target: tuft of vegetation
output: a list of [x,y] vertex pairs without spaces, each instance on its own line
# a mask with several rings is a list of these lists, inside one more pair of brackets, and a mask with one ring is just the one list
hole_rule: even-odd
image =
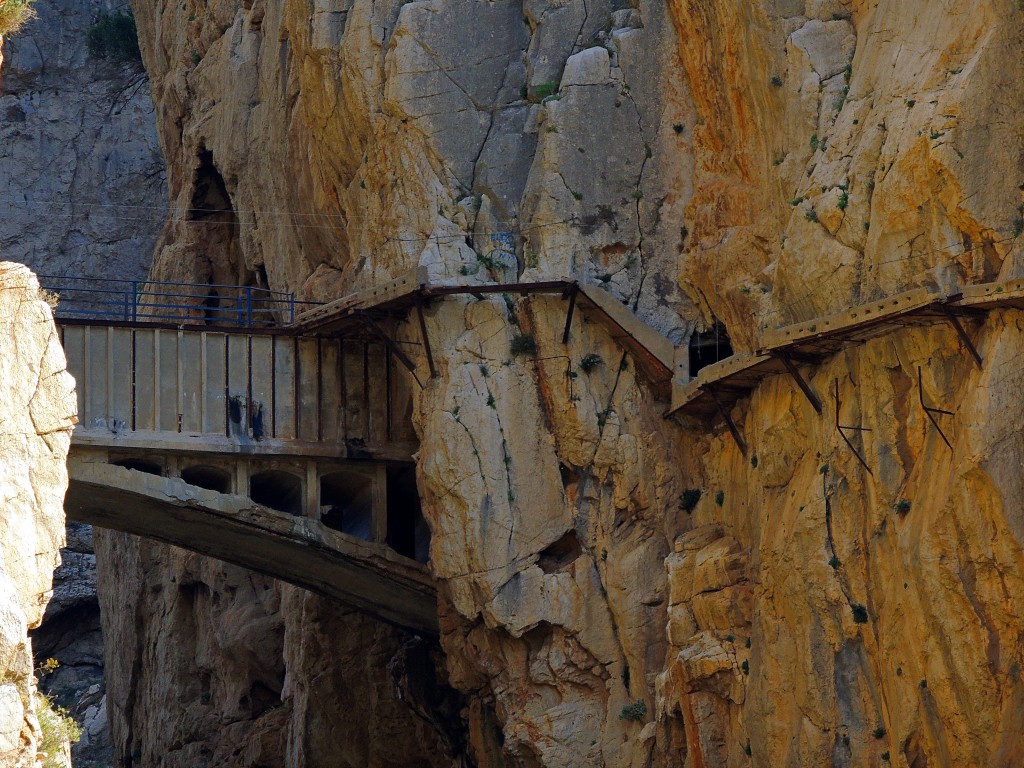
[[679,508],[686,513],[692,513],[699,502],[702,495],[702,490],[690,488],[683,491],[679,499]]
[[817,151],[821,145],[820,139],[815,132],[811,137],[810,142],[810,146],[813,152]]
[[796,196],[790,200],[790,204],[795,207],[801,204],[804,200],[804,196]]
[[130,13],[120,11],[113,13],[101,13],[87,31],[87,45],[89,54],[94,57],[108,59],[118,63],[133,62],[141,62],[142,58],[139,46],[135,21]]
[[755,453],[753,456],[752,454],[750,461],[751,465],[753,468],[757,468],[759,463],[758,457]]
[[868,623],[868,613],[866,607],[860,604],[852,603],[851,606],[854,622],[859,624]]
[[619,719],[638,722],[642,722],[645,718],[647,714],[647,708],[646,703],[642,700],[637,700],[636,702],[623,706],[620,712]]
[[747,756],[751,756],[752,754],[752,750],[750,742],[748,740],[744,748],[744,751]]
[[872,734],[875,739],[882,739],[886,734],[886,729],[880,725],[873,730]]
[[528,94],[528,100],[532,103],[539,103],[550,97],[554,96],[558,91],[559,83],[552,81],[539,84],[532,89]]
[[927,681],[926,679],[922,679],[919,684],[920,688],[925,689],[927,688]]
[[904,516],[910,512],[912,505],[910,501],[906,499],[900,499],[893,505],[895,510],[899,515]]
[[805,213],[805,220],[812,222],[818,222],[818,216],[814,208],[809,208]]
[[783,80],[779,75],[774,75],[771,79],[771,83],[775,88],[780,88],[784,85]]
[[60,296],[58,292],[45,288],[40,288],[38,294],[38,299],[48,305],[52,311],[56,311],[59,304]]
[[493,395],[493,393],[489,393],[486,403],[487,406],[493,409],[496,409],[496,401]]
[[595,353],[590,353],[581,359],[579,366],[583,372],[589,374],[599,366],[603,364],[603,360],[601,356]]
[[37,749],[44,755],[43,768],[66,768],[63,756],[64,743],[77,743],[83,734],[81,728],[66,709],[55,704],[44,694],[36,692],[37,715],[41,732],[41,738]]
[[676,134],[681,134],[685,131],[685,127],[682,123],[677,123],[673,125],[673,129]]
[[749,675],[749,660],[744,660],[741,665],[741,669],[744,675]]
[[881,755],[881,759],[886,762],[890,762],[890,754],[888,751],[884,751]]
[[844,211],[847,209],[849,201],[849,195],[846,190],[842,190],[838,201],[837,206],[839,210]]
[[0,5],[0,36],[9,36],[15,34],[28,22],[34,18],[36,14],[32,6],[32,0],[7,0]]
[[1017,218],[1013,223],[1012,236],[1015,238],[1019,237],[1024,231],[1024,218]]
[[537,351],[537,343],[532,335],[519,333],[515,335],[512,339],[510,347],[511,353],[515,355],[526,354],[535,354]]
[[907,99],[906,101],[905,99],[905,104],[908,109],[912,109],[915,106],[916,102],[914,99]]
[[840,565],[840,561],[836,555],[832,555],[828,562],[829,566],[834,569],[838,569]]
[[715,495],[715,502],[719,507],[723,506],[724,502],[725,494],[724,490],[718,490]]

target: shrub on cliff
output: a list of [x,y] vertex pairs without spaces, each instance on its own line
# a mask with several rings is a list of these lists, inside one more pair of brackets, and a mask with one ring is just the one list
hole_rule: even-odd
[[41,731],[41,737],[37,750],[44,755],[43,768],[68,768],[65,756],[66,745],[77,742],[82,736],[82,729],[66,709],[55,704],[44,694],[36,692],[37,715]]
[[35,13],[31,5],[31,0],[0,0],[0,36],[6,36],[15,33],[26,23],[34,17]]
[[131,13],[119,12],[113,13],[101,13],[87,32],[87,42],[89,54],[97,58],[108,58],[116,62],[141,61],[141,54],[138,42],[136,25]]

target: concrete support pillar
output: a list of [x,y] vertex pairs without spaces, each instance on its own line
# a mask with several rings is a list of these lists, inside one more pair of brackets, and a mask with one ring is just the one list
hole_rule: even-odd
[[319,477],[318,467],[315,461],[306,461],[305,474],[304,513],[306,517],[315,520],[319,519],[320,496]]
[[372,529],[371,534],[373,542],[385,543],[387,538],[387,527],[388,521],[387,509],[388,505],[387,490],[387,468],[383,464],[375,467],[372,488]]
[[249,496],[249,462],[243,459],[239,459],[235,465],[233,494],[244,496]]

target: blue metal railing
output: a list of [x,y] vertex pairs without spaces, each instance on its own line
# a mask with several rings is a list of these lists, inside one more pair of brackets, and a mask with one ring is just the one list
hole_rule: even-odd
[[55,315],[60,319],[78,319],[116,321],[134,323],[170,323],[208,325],[231,327],[273,327],[294,323],[296,309],[316,303],[296,301],[294,294],[249,286],[128,280],[48,275],[38,275],[41,287],[56,298]]

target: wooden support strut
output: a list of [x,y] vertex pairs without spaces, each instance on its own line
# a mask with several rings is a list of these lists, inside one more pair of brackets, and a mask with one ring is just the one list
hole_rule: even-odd
[[568,344],[577,297],[579,290],[577,286],[573,286],[567,290],[569,303],[567,313],[566,320],[562,337],[562,345]]
[[712,399],[719,413],[724,420],[735,442],[744,456],[747,454],[747,446],[740,433],[733,419],[719,399],[714,389],[710,387],[706,390]]
[[821,415],[823,410],[821,401],[808,382],[804,379],[799,370],[787,354],[777,354],[776,356],[781,362],[808,400],[817,413]]
[[971,354],[980,369],[983,364],[983,360],[973,342],[961,323],[959,319],[947,305],[941,305],[941,310],[957,333],[961,341]]
[[928,406],[924,401],[922,381],[922,369],[918,365],[918,378],[919,400],[920,404],[926,415],[941,437],[949,449],[953,452],[953,447],[945,434],[941,428],[934,414],[939,414],[953,416],[953,412]]
[[866,461],[847,436],[843,430],[851,430],[864,432],[873,430],[868,428],[840,425],[840,416],[841,404],[839,394],[839,382],[836,378],[834,395],[835,399],[835,425],[838,432],[844,441],[868,473],[873,476],[873,473]]
[[387,335],[373,319],[370,315],[362,311],[357,311],[355,314],[367,327],[372,332],[390,349],[405,367],[409,370],[419,386],[422,390],[423,386],[416,373],[415,365],[405,352]]
[[424,301],[422,294],[417,292],[414,299],[422,341],[427,359],[431,377],[436,379],[438,375],[432,355],[423,309]]

